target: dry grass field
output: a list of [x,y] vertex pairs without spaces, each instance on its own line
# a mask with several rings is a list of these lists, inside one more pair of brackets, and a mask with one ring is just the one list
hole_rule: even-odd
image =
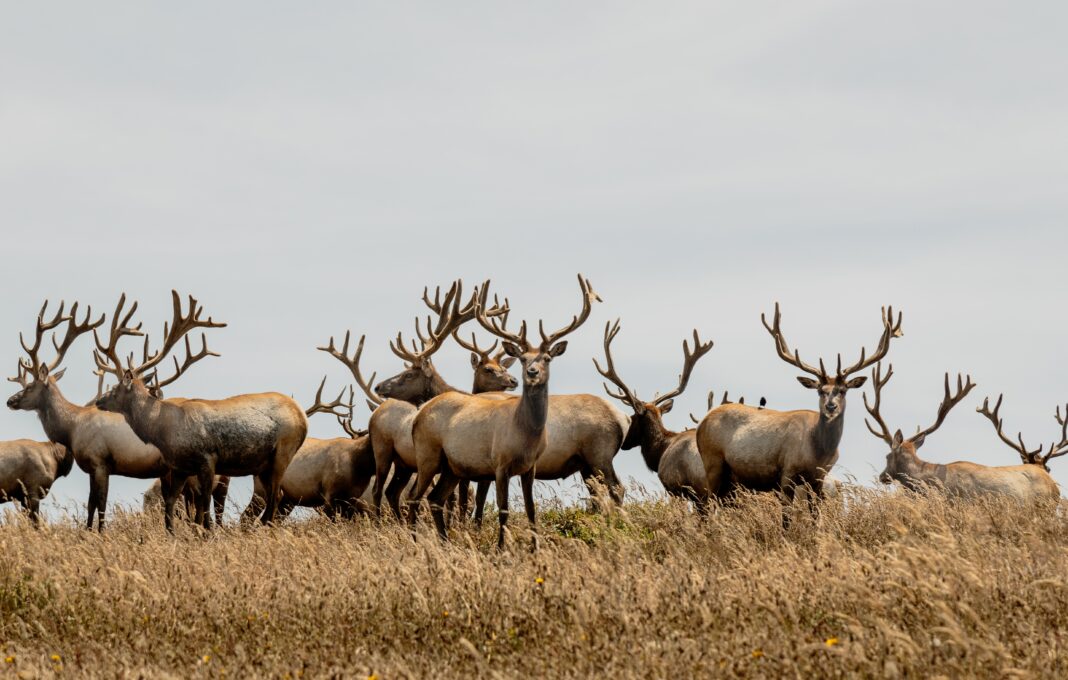
[[104,535],[90,534],[67,520],[40,531],[10,516],[0,531],[0,676],[159,677],[501,677],[532,676],[683,677],[694,676],[793,677],[1068,676],[1068,523],[1065,518],[996,502],[951,503],[935,498],[861,490],[826,504],[817,523],[807,519],[782,532],[774,498],[752,496],[704,521],[676,502],[641,498],[606,516],[549,504],[541,507],[542,549],[531,555],[525,522],[519,521],[504,554],[494,551],[494,527],[456,529],[454,544],[441,545],[423,522],[417,541],[395,523],[306,521],[271,529],[226,528],[205,539],[183,525],[175,539],[164,534],[157,518],[117,515]]

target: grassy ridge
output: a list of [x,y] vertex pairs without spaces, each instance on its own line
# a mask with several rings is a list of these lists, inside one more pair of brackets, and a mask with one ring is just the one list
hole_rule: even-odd
[[783,534],[775,499],[751,496],[703,521],[680,504],[646,499],[604,516],[552,504],[541,507],[542,550],[531,555],[524,521],[517,521],[507,552],[496,554],[492,522],[480,532],[459,528],[451,545],[439,544],[424,521],[417,541],[394,523],[308,521],[267,530],[223,529],[205,540],[183,526],[176,540],[163,534],[157,518],[117,515],[102,537],[65,522],[38,532],[11,518],[0,531],[0,674],[243,676],[251,673],[281,676],[564,676],[669,677],[682,675],[805,676],[1003,675],[1068,676],[1065,647],[1068,618],[1068,524],[1066,518],[994,501],[969,503],[861,490],[826,504],[818,522],[800,521]]

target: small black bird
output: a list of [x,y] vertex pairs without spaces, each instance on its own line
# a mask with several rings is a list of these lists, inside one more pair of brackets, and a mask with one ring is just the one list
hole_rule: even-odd
[[766,398],[762,396],[759,403],[759,408],[762,409],[766,406],[767,402]]

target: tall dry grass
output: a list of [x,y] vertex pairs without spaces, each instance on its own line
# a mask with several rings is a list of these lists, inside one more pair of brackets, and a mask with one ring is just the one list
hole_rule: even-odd
[[492,521],[480,533],[458,528],[452,545],[440,545],[424,521],[416,542],[405,528],[363,520],[339,524],[319,520],[246,532],[228,527],[205,539],[184,526],[176,539],[164,534],[157,518],[117,516],[104,535],[90,534],[69,521],[36,532],[20,519],[0,528],[0,674],[104,676],[287,676],[291,677],[546,676],[681,677],[692,675],[774,677],[1068,676],[1064,642],[1068,623],[1068,527],[1063,513],[1049,514],[998,502],[952,503],[936,498],[858,490],[825,505],[818,522],[801,521],[782,532],[777,501],[767,496],[751,496],[703,521],[679,503],[646,499],[604,516],[550,504],[541,508],[542,550],[531,555],[523,522],[518,522],[506,553],[495,553]]

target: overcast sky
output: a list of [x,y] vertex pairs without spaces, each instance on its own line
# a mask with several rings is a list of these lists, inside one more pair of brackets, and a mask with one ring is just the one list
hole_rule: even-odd
[[[1067,400],[1065,263],[1068,196],[1068,43],[1064,39],[1068,6],[1061,2],[870,2],[746,2],[711,3],[364,3],[24,4],[8,8],[0,27],[0,191],[4,260],[0,336],[14,369],[20,331],[30,332],[42,299],[76,299],[108,312],[123,289],[141,301],[143,321],[154,331],[169,314],[169,289],[198,295],[209,313],[231,325],[210,335],[222,358],[199,364],[169,394],[212,398],[275,389],[308,403],[323,374],[337,387],[349,380],[343,366],[314,348],[347,328],[369,336],[364,365],[384,377],[401,369],[385,343],[396,330],[409,331],[423,287],[463,277],[469,286],[488,276],[511,299],[515,316],[562,325],[579,305],[575,272],[586,273],[605,300],[553,367],[554,393],[601,391],[593,365],[605,320],[622,317],[615,353],[619,370],[643,396],[671,387],[681,366],[680,342],[694,326],[716,342],[667,421],[682,429],[713,387],[785,408],[816,408],[816,396],[796,383],[797,370],[779,360],[758,316],[782,301],[786,336],[810,362],[842,352],[848,361],[879,338],[881,304],[903,309],[905,337],[894,343],[884,411],[891,426],[911,430],[934,420],[944,370],[970,372],[979,386],[920,451],[929,461],[1019,462],[974,409],[984,395],[1005,392],[1005,426],[1036,444],[1059,436],[1053,409]],[[854,393],[836,473],[870,481],[883,467],[885,446],[865,431],[860,393]],[[63,391],[76,403],[93,396],[89,339],[71,349]],[[447,379],[466,388],[471,378],[466,351],[450,345],[436,362]],[[44,437],[35,414],[1,411],[3,438]],[[77,470],[53,489],[55,503],[86,502],[88,478]],[[636,450],[617,456],[617,471],[660,489]],[[137,504],[147,481],[115,479],[109,500]],[[335,437],[336,424],[316,418],[311,433]],[[1057,462],[1053,476],[1068,484],[1068,462]]]

